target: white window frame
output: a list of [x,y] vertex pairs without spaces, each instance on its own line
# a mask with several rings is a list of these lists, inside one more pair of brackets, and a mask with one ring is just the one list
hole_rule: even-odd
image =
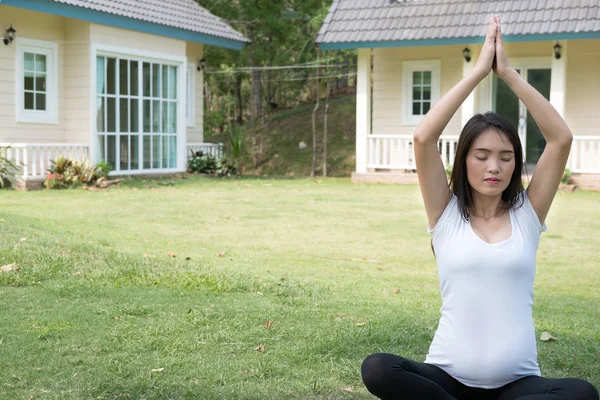
[[413,75],[413,71],[431,71],[431,107],[440,99],[441,83],[440,75],[441,69],[441,60],[420,60],[418,61],[403,61],[403,79],[402,84],[404,89],[403,106],[403,114],[402,123],[406,126],[415,126],[420,123],[424,116],[422,115],[412,115],[412,97]]
[[196,111],[195,109],[196,105],[195,97],[196,93],[196,81],[195,76],[196,72],[196,68],[195,64],[188,63],[187,68],[187,77],[186,94],[187,98],[186,111],[186,127],[191,128],[195,127],[195,123]]
[[[100,159],[99,150],[96,145],[97,129],[95,116],[96,110],[96,89],[97,81],[96,60],[97,56],[134,58],[139,61],[146,62],[168,64],[178,67],[178,86],[177,91],[178,95],[177,108],[177,156],[178,154],[177,167],[174,169],[144,169],[129,171],[121,171],[118,175],[132,175],[167,172],[181,172],[186,170],[187,159],[186,154],[187,137],[186,130],[185,105],[186,99],[185,92],[187,75],[184,71],[188,61],[185,56],[179,56],[136,49],[99,43],[91,43],[90,60],[91,69],[90,78],[90,116],[90,144],[91,142],[90,152],[93,163],[97,163]],[[109,175],[116,175],[116,172],[112,171]],[[117,160],[121,155],[117,153]]]
[[[16,122],[27,123],[54,124],[58,124],[58,44],[55,42],[37,40],[19,37],[16,41]],[[30,53],[46,55],[46,110],[26,110],[24,102],[24,53]]]

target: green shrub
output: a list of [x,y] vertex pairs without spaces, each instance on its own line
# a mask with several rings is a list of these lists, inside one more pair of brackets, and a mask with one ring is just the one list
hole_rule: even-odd
[[191,157],[188,162],[188,171],[193,173],[194,172],[210,174],[214,174],[217,169],[217,165],[218,161],[214,156],[210,155],[201,155],[201,152],[200,155]]
[[8,158],[8,150],[10,146],[5,147],[0,147],[0,188],[9,188],[13,186],[15,181],[22,171],[21,167],[17,163],[12,160]]
[[568,168],[565,168],[565,172],[563,172],[563,175],[560,181],[565,184],[570,182],[571,180],[571,175],[574,175],[570,172],[572,171]]
[[227,157],[222,157],[217,163],[217,167],[216,172],[218,176],[223,177],[228,177],[237,175],[238,171],[234,162],[230,161]]
[[55,160],[51,161],[51,166],[48,170],[44,186],[49,189],[59,189],[76,187],[82,185],[94,185],[99,183],[106,179],[111,168],[109,164],[101,162],[92,168],[88,160],[80,161],[68,159],[60,156]]

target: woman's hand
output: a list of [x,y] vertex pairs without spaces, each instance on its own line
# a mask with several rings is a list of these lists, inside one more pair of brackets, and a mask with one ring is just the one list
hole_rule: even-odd
[[497,25],[495,45],[495,58],[493,68],[494,72],[502,79],[503,79],[514,69],[511,67],[503,47],[503,42],[501,32],[500,17],[493,17],[496,18]]
[[496,42],[498,35],[499,26],[497,17],[493,16],[490,21],[487,34],[486,39],[481,52],[473,69],[473,73],[477,74],[480,79],[484,78],[491,72],[494,61],[496,50]]

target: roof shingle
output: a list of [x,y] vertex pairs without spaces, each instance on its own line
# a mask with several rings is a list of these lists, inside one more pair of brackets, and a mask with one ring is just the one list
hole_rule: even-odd
[[48,0],[54,2],[93,10],[124,17],[209,35],[241,42],[248,42],[250,41],[221,19],[202,7],[194,0]]
[[524,35],[591,32],[600,32],[600,0],[410,0],[334,0],[317,39],[318,44],[338,43],[442,39],[481,37],[485,35],[490,15],[496,14],[501,16],[503,35]]

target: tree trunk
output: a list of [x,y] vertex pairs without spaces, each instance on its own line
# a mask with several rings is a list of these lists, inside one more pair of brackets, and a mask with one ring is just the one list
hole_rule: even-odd
[[328,129],[328,111],[329,107],[330,85],[330,80],[328,80],[326,90],[325,108],[324,119],[324,126],[323,149],[323,169],[322,173],[323,177],[327,177],[327,151]]
[[237,74],[235,78],[235,85],[236,107],[236,120],[238,124],[243,124],[243,110],[242,89],[241,91],[242,83],[242,74]]
[[261,76],[261,71],[256,70],[252,72],[252,83],[251,106],[251,117],[253,120],[258,118],[262,113],[262,99]]
[[[316,114],[319,107],[319,70],[319,66],[317,66],[316,77],[315,82],[316,80],[316,103],[313,109],[312,114],[312,143],[313,147],[311,173],[311,177],[315,176],[316,165],[317,145]],[[317,60],[320,62],[320,50],[318,50]]]

